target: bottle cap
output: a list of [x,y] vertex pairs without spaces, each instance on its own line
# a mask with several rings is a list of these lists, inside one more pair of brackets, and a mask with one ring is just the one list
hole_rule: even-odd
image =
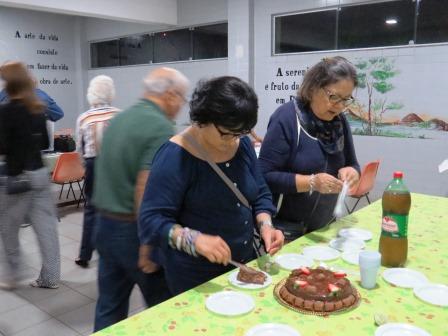
[[393,174],[393,178],[395,179],[396,178],[403,178],[403,172],[399,171],[395,171]]

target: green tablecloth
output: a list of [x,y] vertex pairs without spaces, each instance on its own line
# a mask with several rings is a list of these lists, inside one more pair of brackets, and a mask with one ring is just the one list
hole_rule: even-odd
[[[365,290],[358,285],[359,277],[352,275],[348,276],[358,289],[362,297],[362,302],[356,309],[342,314],[324,317],[305,315],[292,311],[278,304],[273,295],[273,286],[290,273],[282,270],[278,275],[273,277],[273,284],[262,290],[242,290],[231,286],[224,275],[150,309],[144,311],[97,333],[97,335],[120,335],[124,336],[153,335],[243,335],[252,327],[262,323],[283,323],[292,326],[303,335],[327,336],[334,335],[373,335],[375,331],[374,313],[385,313],[397,322],[413,324],[426,330],[434,336],[448,335],[448,308],[437,307],[422,302],[414,296],[412,289],[394,288],[379,277],[377,289]],[[409,250],[407,267],[423,272],[431,282],[448,284],[448,199],[418,194],[413,194],[409,226]],[[374,238],[366,244],[368,249],[377,249],[380,231],[381,213],[381,202],[377,202],[331,225],[328,230],[310,234],[287,245],[279,253],[300,253],[303,247],[320,243],[327,244],[341,228],[354,226],[368,229],[373,232]],[[231,318],[214,315],[205,308],[205,300],[209,294],[223,290],[240,290],[252,296],[256,302],[256,308],[246,315]],[[341,259],[326,264],[350,271],[358,271],[357,266],[347,264]]]

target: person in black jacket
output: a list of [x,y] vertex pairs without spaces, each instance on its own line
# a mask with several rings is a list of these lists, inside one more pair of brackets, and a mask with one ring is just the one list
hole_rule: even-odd
[[[9,62],[0,67],[0,75],[5,83],[5,89],[10,99],[8,103],[0,105],[0,155],[4,155],[6,167],[0,179],[0,215],[1,235],[8,263],[11,269],[11,277],[9,286],[15,286],[18,279],[18,270],[20,263],[20,256],[18,235],[20,224],[24,222],[25,216],[30,219],[33,228],[37,236],[43,263],[39,277],[30,284],[35,287],[58,288],[60,277],[60,257],[58,236],[56,227],[57,221],[55,207],[52,201],[48,171],[43,164],[40,151],[47,148],[49,144],[44,111],[44,106],[35,95],[35,84],[25,65],[18,62]],[[28,189],[15,194],[10,187],[13,180],[28,181]]]

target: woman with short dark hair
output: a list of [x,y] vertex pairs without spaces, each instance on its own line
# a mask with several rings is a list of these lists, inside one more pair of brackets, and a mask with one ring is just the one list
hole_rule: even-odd
[[49,143],[43,105],[35,95],[35,86],[34,81],[27,69],[25,64],[17,62],[8,62],[0,67],[0,75],[5,84],[5,89],[10,99],[8,103],[0,105],[0,155],[5,154],[6,171],[4,176],[0,176],[0,230],[11,276],[8,286],[13,288],[18,280],[18,269],[20,265],[20,254],[18,237],[20,225],[25,222],[25,216],[29,219],[36,234],[42,258],[42,266],[39,276],[35,281],[31,282],[31,286],[56,289],[60,280],[60,256],[55,207],[52,198],[48,172],[43,163],[40,150],[48,148]]
[[[271,254],[277,253],[283,243],[283,234],[271,226],[271,216],[275,211],[269,190],[259,170],[254,150],[248,137],[242,136],[249,133],[257,121],[258,102],[255,93],[246,83],[235,77],[219,77],[199,84],[192,96],[190,116],[193,125],[183,133],[175,136],[162,146],[154,160],[142,202],[139,219],[141,243],[157,247],[155,260],[163,265],[168,285],[173,295],[183,292],[215,277],[229,270],[228,264],[231,259],[244,263],[254,258],[253,239],[254,226],[258,225],[267,250]],[[215,163],[247,201],[247,206],[213,169],[206,159]]]
[[355,67],[343,57],[336,56],[324,59],[307,71],[296,98],[278,108],[270,119],[267,132],[260,151],[259,162],[265,178],[278,204],[278,212],[273,224],[284,232],[286,239],[291,240],[322,227],[332,221],[335,203],[345,181],[352,187],[358,182],[360,169],[355,153],[352,136],[348,122],[342,113],[353,101],[352,93],[357,84],[357,77]]

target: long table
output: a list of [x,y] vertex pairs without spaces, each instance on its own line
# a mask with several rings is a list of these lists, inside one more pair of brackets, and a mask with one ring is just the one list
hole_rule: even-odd
[[[412,289],[394,287],[386,283],[379,274],[377,288],[368,291],[359,286],[359,275],[349,275],[348,277],[359,291],[362,298],[360,305],[352,311],[325,317],[306,315],[291,310],[280,305],[273,295],[273,289],[276,283],[288,276],[289,272],[283,270],[277,275],[273,276],[273,283],[267,288],[260,290],[242,290],[229,285],[227,274],[219,277],[101,331],[95,334],[104,336],[171,335],[223,335],[242,336],[251,328],[262,323],[282,323],[293,327],[303,335],[327,336],[336,335],[374,335],[376,327],[374,323],[374,315],[378,313],[388,314],[392,321],[411,324],[424,329],[434,336],[448,335],[448,308],[435,306],[423,302],[414,296]],[[431,282],[448,284],[448,198],[444,198],[412,193],[412,205],[409,223],[409,247],[407,267],[423,272]],[[367,249],[378,249],[381,217],[381,201],[378,201],[334,223],[326,230],[309,234],[287,245],[279,253],[300,253],[304,247],[319,244],[327,244],[343,227],[358,227],[370,230],[373,234],[373,239],[367,243]],[[205,306],[205,300],[211,294],[223,290],[243,291],[255,298],[256,306],[249,314],[237,317],[222,317],[209,312]],[[346,263],[341,259],[326,264],[357,274],[358,270],[357,266]],[[381,267],[380,274],[385,269]],[[248,264],[254,266],[255,262]]]

